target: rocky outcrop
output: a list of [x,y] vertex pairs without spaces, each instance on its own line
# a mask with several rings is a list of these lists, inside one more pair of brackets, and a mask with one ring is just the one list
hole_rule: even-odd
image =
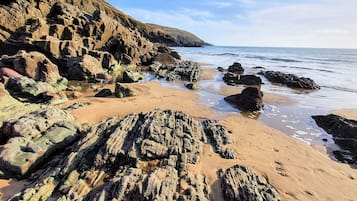
[[115,85],[115,90],[114,95],[119,98],[122,98],[135,96],[135,92],[130,88],[129,87],[118,82]]
[[236,62],[235,62],[230,66],[228,68],[228,72],[236,74],[242,74],[244,73],[244,69],[240,63]]
[[246,111],[252,112],[262,110],[264,106],[262,99],[263,97],[263,92],[262,92],[258,89],[254,87],[249,87],[245,89],[244,89],[241,94],[234,95],[230,96],[224,98],[224,100],[236,107],[243,112],[248,112]]
[[142,73],[138,72],[130,71],[125,71],[123,74],[122,79],[120,80],[116,80],[122,83],[133,83],[142,81],[146,78],[145,77]]
[[282,84],[292,88],[297,88],[313,90],[321,88],[312,80],[313,79],[303,77],[299,77],[295,75],[291,74],[286,74],[281,72],[273,71],[264,71],[266,72],[261,72],[260,74],[265,76],[270,82]]
[[231,142],[229,138],[229,132],[221,125],[216,121],[208,120],[206,120],[202,122],[203,127],[209,143],[213,146],[214,151],[219,154],[223,158],[230,159],[234,159],[237,157],[237,153],[233,150],[228,148],[224,149],[225,144],[226,145],[231,144]]
[[277,191],[263,176],[259,175],[247,167],[239,165],[236,165],[224,171],[222,178],[222,182],[221,184],[223,195],[226,201],[235,201],[239,200],[246,201],[244,200],[255,201],[279,201],[280,199],[279,193]]
[[338,160],[346,163],[353,164],[357,164],[357,121],[344,118],[336,115],[331,114],[324,116],[314,116],[312,117],[320,127],[324,129],[328,133],[332,135],[334,140],[336,144],[340,146],[344,150],[336,150],[333,152]]
[[74,200],[155,200],[209,200],[209,191],[205,176],[189,171],[188,164],[196,164],[202,151],[202,128],[200,123],[181,112],[156,110],[145,114],[132,114],[122,119],[110,118],[89,129],[79,141],[61,155],[58,160],[54,160],[38,174],[34,175],[35,182],[20,193],[16,195],[11,199],[28,199],[40,197],[44,200],[49,199]]
[[59,73],[58,67],[54,64],[44,55],[38,52],[27,52],[21,50],[16,54],[11,56],[3,55],[0,60],[3,66],[10,67],[20,74],[28,77],[36,81],[51,83],[55,83],[62,78]]
[[5,122],[1,129],[1,138],[5,144],[1,146],[0,157],[0,169],[3,177],[7,178],[12,177],[21,178],[27,175],[37,168],[40,163],[41,163],[52,154],[66,147],[75,141],[79,136],[79,128],[77,124],[73,123],[74,118],[69,114],[67,112],[55,109],[45,110],[37,111],[21,117],[18,119]]
[[263,84],[261,78],[255,75],[241,75],[233,73],[227,72],[229,73],[224,74],[223,78],[224,82],[228,85],[234,86],[241,85],[259,85]]

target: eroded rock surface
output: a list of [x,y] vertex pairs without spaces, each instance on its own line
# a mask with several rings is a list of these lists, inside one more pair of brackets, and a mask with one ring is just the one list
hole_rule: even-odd
[[309,89],[311,90],[318,89],[321,87],[315,83],[312,79],[303,77],[299,77],[295,75],[291,74],[286,74],[281,72],[275,71],[266,71],[264,72],[259,73],[263,75],[269,80],[269,81],[275,83],[279,83],[287,86],[293,88]]
[[324,116],[313,116],[313,118],[320,127],[324,129],[327,133],[331,134],[336,144],[346,151],[337,150],[333,152],[339,161],[351,164],[357,164],[357,121],[344,118],[336,115],[331,114]]
[[226,170],[223,174],[221,186],[222,188],[223,195],[226,201],[276,201],[280,200],[279,194],[275,188],[271,185],[269,183],[266,178],[256,173],[247,167],[239,165],[236,165]]

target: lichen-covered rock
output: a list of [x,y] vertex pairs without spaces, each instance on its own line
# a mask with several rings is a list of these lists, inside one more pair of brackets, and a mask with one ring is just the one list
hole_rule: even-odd
[[115,85],[115,90],[114,95],[119,98],[122,98],[135,96],[135,92],[132,89],[125,85],[118,82]]
[[27,175],[37,168],[38,165],[56,151],[64,148],[75,141],[79,136],[79,128],[77,124],[73,123],[73,117],[65,111],[54,109],[37,111],[24,116],[16,120],[12,120],[4,123],[0,130],[2,139],[5,140],[5,144],[1,146],[0,157],[0,169],[2,173],[2,176],[7,178],[12,177],[21,178]]
[[[164,70],[163,75],[161,73],[161,77],[166,77],[166,80],[171,81],[179,80],[191,82],[198,82],[201,77],[202,73],[199,64],[197,63],[186,61],[182,61],[184,62],[179,62],[174,65],[175,66],[169,67],[166,66],[162,68]],[[166,72],[165,70],[166,67]],[[160,74],[160,69],[159,72]]]
[[265,72],[261,72],[260,74],[264,75],[269,81],[275,83],[279,83],[287,86],[293,88],[309,89],[312,90],[318,89],[321,87],[315,83],[312,79],[303,77],[299,77],[295,75],[291,74],[286,74],[281,72],[273,71],[267,71]]
[[346,151],[337,150],[333,152],[339,161],[351,164],[357,164],[357,121],[344,118],[336,115],[331,114],[324,116],[314,116],[312,117],[320,127],[324,129],[328,133],[332,135],[334,140],[336,144]]
[[238,94],[225,97],[224,100],[236,107],[243,112],[252,112],[262,110],[264,106],[262,99],[263,98],[263,94],[260,90],[255,87],[249,87],[245,89],[244,89],[241,94]]
[[177,200],[209,200],[209,189],[205,176],[190,171],[187,164],[197,164],[202,150],[203,136],[201,123],[181,112],[168,110],[164,111],[155,110],[144,114],[131,114],[122,119],[110,118],[92,127],[69,149],[53,159],[51,163],[32,178],[34,182],[21,192],[13,196],[12,200],[29,200],[34,197],[55,200]]
[[223,174],[221,186],[222,188],[223,195],[226,201],[247,201],[245,200],[254,201],[276,201],[280,200],[279,194],[275,188],[271,185],[269,183],[266,178],[256,173],[250,169],[244,166],[236,165],[226,170]]
[[226,159],[233,159],[237,157],[237,155],[235,151],[229,148],[225,149],[224,148],[225,145],[231,144],[230,138],[229,137],[229,133],[224,126],[220,125],[217,121],[210,120],[206,120],[202,122],[202,123],[204,130],[205,135],[206,135],[208,140],[207,142],[211,144],[213,148],[216,153],[220,154],[220,156]]

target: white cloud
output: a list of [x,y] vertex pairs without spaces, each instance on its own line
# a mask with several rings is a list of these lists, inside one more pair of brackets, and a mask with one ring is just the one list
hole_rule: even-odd
[[207,5],[208,5],[220,8],[224,8],[229,7],[233,5],[233,3],[231,2],[225,1],[227,2],[223,1],[210,1],[212,2],[208,2]]
[[[322,2],[316,1],[312,3],[278,4],[264,6],[258,9],[249,9],[248,11],[237,14],[228,20],[221,19],[213,13],[206,11],[187,9],[179,9],[178,11],[168,10],[164,11],[160,10],[155,11],[151,11],[139,9],[130,9],[124,11],[144,21],[169,26],[175,27],[193,32],[208,42],[219,45],[229,45],[270,46],[312,47],[320,47],[357,48],[357,12],[354,11],[357,6],[357,1],[351,0],[326,0]],[[254,0],[234,0],[249,3],[254,3]]]

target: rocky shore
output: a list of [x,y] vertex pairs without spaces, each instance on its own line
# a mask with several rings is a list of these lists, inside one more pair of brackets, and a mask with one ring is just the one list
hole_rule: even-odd
[[[267,201],[290,200],[353,200],[357,194],[357,171],[349,166],[331,160],[317,148],[305,145],[257,121],[234,114],[226,116],[203,105],[197,103],[198,95],[189,90],[164,88],[158,82],[144,82],[147,75],[170,82],[177,82],[192,90],[198,90],[205,73],[201,68],[201,64],[190,61],[182,61],[179,54],[166,46],[200,46],[208,44],[190,33],[177,29],[142,23],[128,16],[101,0],[85,0],[39,1],[9,0],[0,3],[0,100],[0,200],[103,200],[238,200]],[[226,69],[220,68],[225,83],[232,87],[244,87],[240,93],[231,94],[224,99],[243,112],[263,112],[266,95],[261,91],[262,79],[259,75],[247,74],[240,63],[236,62]],[[355,121],[336,116],[314,117],[319,125],[333,135],[336,142],[351,152],[352,161],[344,154],[344,162],[356,164],[356,147],[354,143]],[[280,72],[267,71],[262,73],[269,81],[304,89],[319,89],[318,85],[310,79]]]

